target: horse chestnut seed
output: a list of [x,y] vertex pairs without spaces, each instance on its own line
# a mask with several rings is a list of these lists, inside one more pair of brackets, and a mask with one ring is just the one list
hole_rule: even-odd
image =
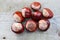
[[30,18],[31,16],[31,9],[27,7],[24,7],[22,10],[22,14],[24,18]]
[[43,14],[44,18],[47,18],[48,19],[53,17],[53,12],[48,8],[44,8],[43,10]]
[[11,28],[14,33],[22,33],[24,31],[24,27],[23,26],[21,23],[13,23],[13,24]]
[[21,12],[20,11],[16,11],[13,15],[14,20],[17,22],[22,22],[24,19]]
[[35,11],[39,10],[41,8],[41,4],[38,2],[34,2],[31,4],[31,8]]
[[38,11],[34,12],[33,11],[32,18],[33,20],[38,21],[42,18],[42,12]]
[[36,22],[32,20],[28,20],[26,23],[26,29],[31,32],[32,32],[36,31],[37,27],[37,23]]
[[39,19],[38,26],[39,24],[39,28],[41,31],[45,31],[48,30],[49,26],[50,28],[50,24],[49,20],[45,19],[41,19],[40,21]]

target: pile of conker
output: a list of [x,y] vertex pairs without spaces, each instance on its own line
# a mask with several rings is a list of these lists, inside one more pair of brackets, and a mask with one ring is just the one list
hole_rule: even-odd
[[[43,8],[42,12],[40,10],[41,9],[41,5],[40,2],[33,2],[33,3],[31,3],[31,5],[30,5],[31,9],[29,7],[24,7],[24,8],[23,7],[21,11],[16,11],[16,12],[14,12],[13,17],[15,21],[16,21],[17,23],[13,23],[13,25],[11,26],[11,28],[14,33],[22,33],[24,31],[24,28],[26,28],[26,30],[28,30],[28,31],[33,32],[37,30],[37,28],[42,31],[47,31],[50,26],[50,22],[48,19],[52,18],[53,17],[53,12],[49,8]],[[30,18],[30,19],[28,19],[25,24],[25,26],[21,23],[24,22],[25,19]],[[31,9],[33,9],[31,10]],[[32,11],[32,10],[34,10]]]

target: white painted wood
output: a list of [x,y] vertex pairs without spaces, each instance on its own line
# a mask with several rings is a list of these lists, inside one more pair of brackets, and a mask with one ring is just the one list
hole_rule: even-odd
[[[5,40],[60,40],[60,36],[59,38],[58,34],[60,31],[60,0],[0,0],[0,40],[4,40],[3,37],[7,37],[6,38]],[[24,6],[28,6],[29,8],[31,2],[32,3],[34,1],[38,1],[41,2],[42,6],[42,9],[45,7],[49,8],[53,11],[54,15],[54,16],[51,20],[50,18],[51,25],[48,31],[44,32],[42,32],[37,30],[36,32],[30,33],[25,30],[22,34],[16,34],[11,31],[11,26],[13,22],[14,24],[14,21],[12,16],[14,11],[18,10],[22,11],[21,10]]]

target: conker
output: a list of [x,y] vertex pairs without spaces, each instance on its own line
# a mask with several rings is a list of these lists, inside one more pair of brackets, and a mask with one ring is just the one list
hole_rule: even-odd
[[43,31],[47,31],[50,26],[50,24],[49,20],[45,19],[41,19],[40,21],[39,19],[38,25],[40,30]]
[[22,10],[22,14],[24,18],[30,18],[31,17],[31,13],[32,13],[30,8],[26,7],[25,6]]
[[22,33],[24,30],[24,28],[22,24],[20,23],[13,23],[11,28],[14,33]]
[[36,21],[39,21],[42,17],[42,12],[38,11],[34,12],[32,14],[32,19]]
[[35,2],[31,3],[31,8],[35,11],[39,10],[41,8],[41,4],[38,2]]
[[20,11],[16,11],[13,15],[14,20],[17,22],[22,22],[24,19],[24,17],[23,17],[21,12]]
[[43,14],[44,18],[49,19],[53,17],[53,12],[48,8],[44,8],[43,10]]
[[37,27],[37,23],[36,22],[32,20],[28,20],[26,23],[26,29],[31,32],[32,32],[36,31]]

